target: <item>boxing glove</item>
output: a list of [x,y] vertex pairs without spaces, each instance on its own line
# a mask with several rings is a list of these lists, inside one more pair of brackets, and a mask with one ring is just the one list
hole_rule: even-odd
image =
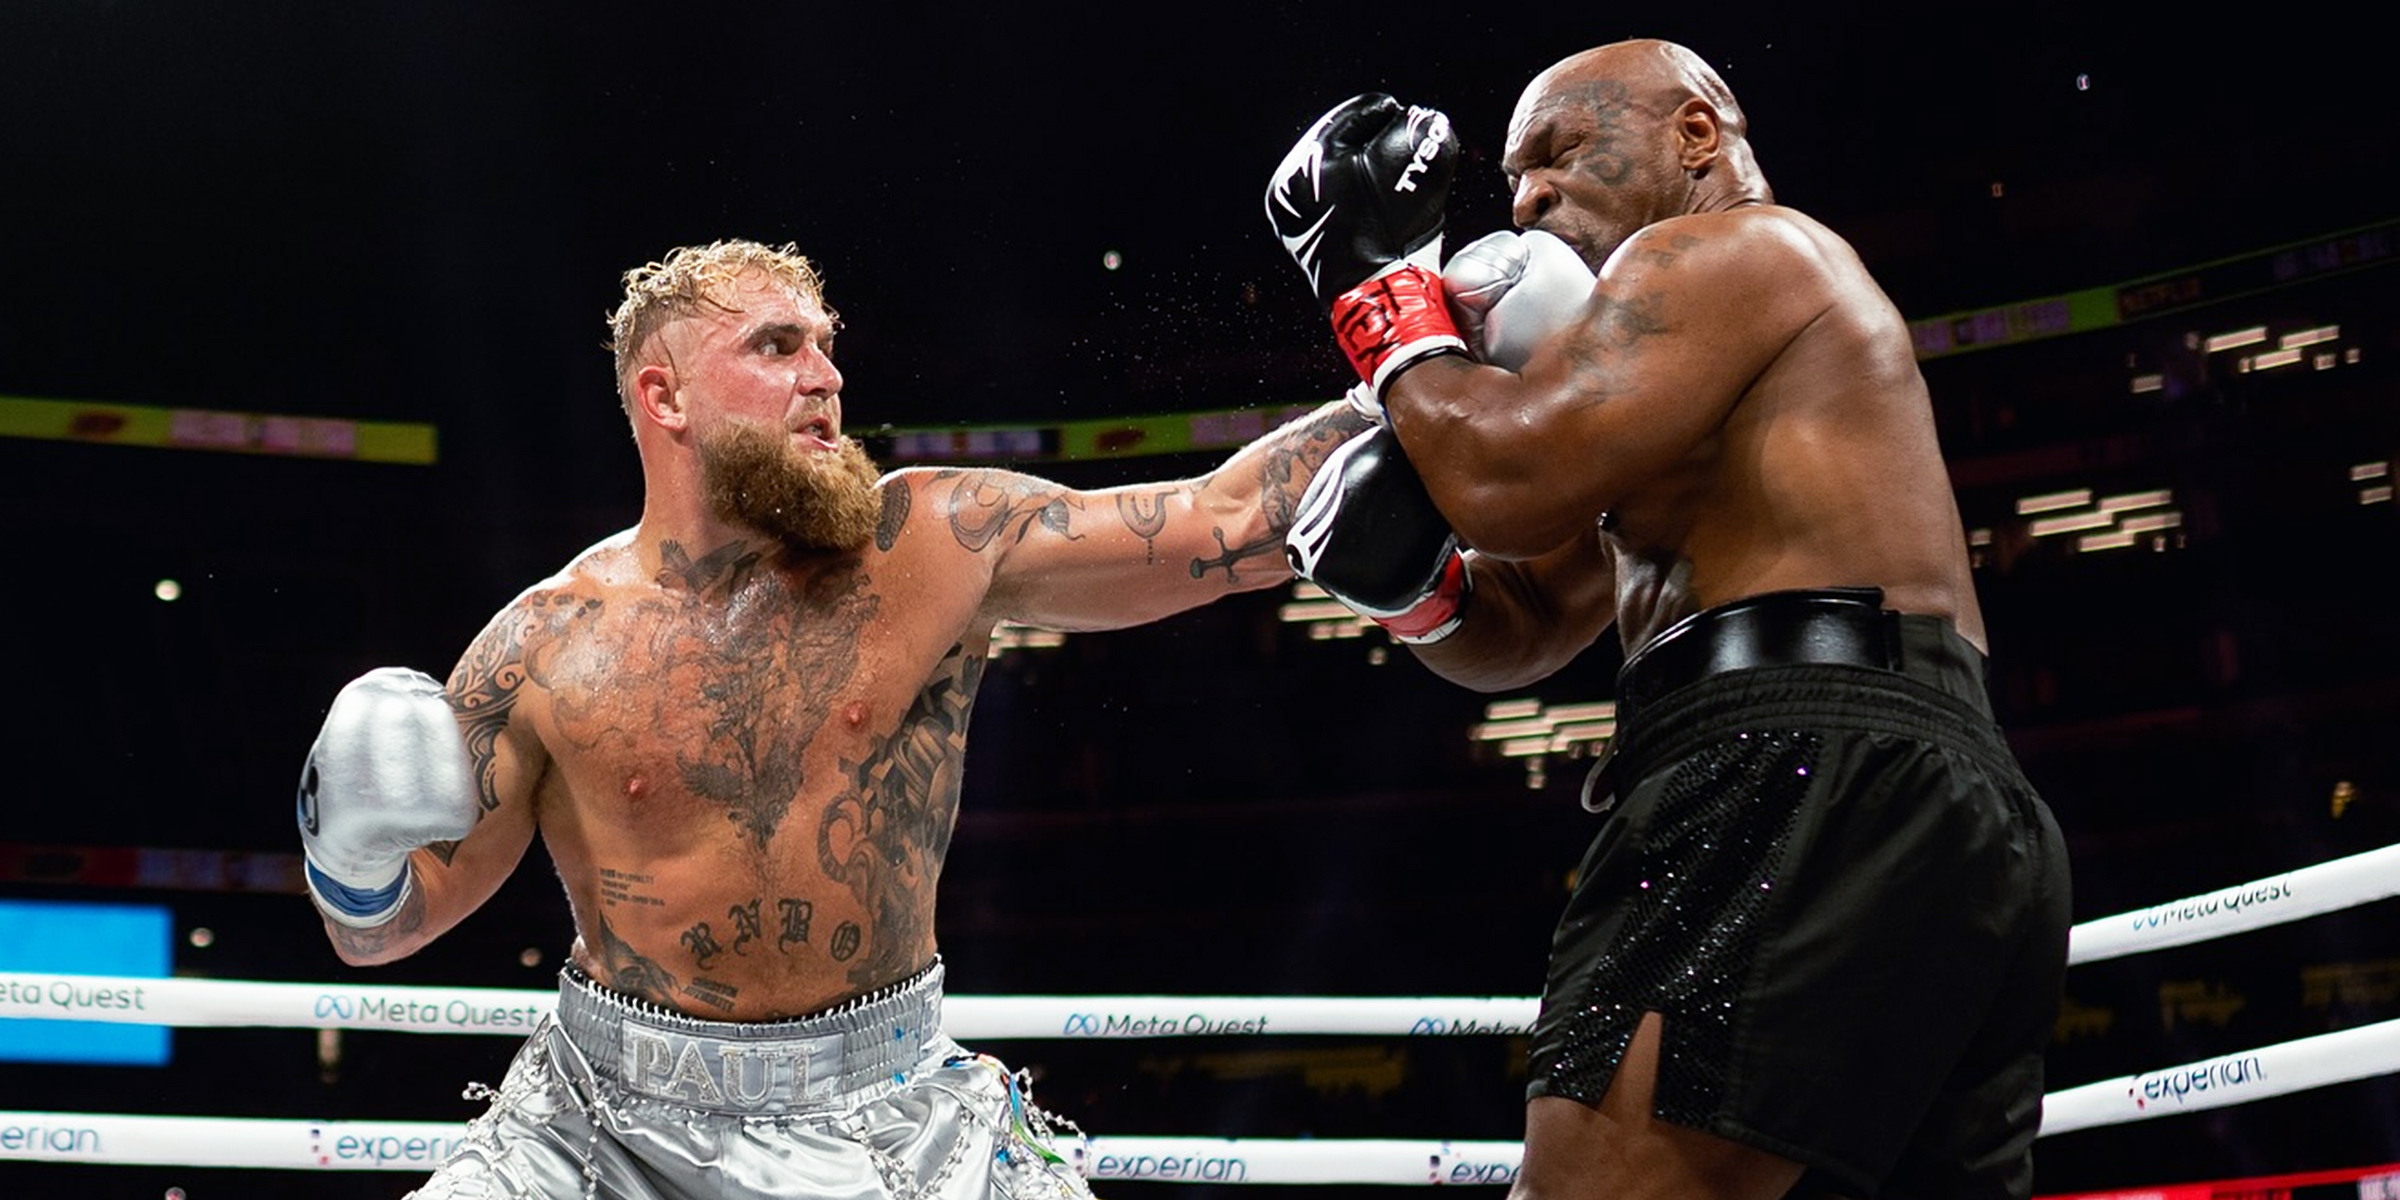
[[1442,295],[1438,269],[1444,210],[1459,150],[1447,116],[1435,109],[1401,105],[1388,95],[1370,92],[1339,104],[1316,121],[1293,147],[1272,176],[1265,203],[1269,223],[1327,310],[1344,353],[1377,400],[1399,371],[1431,354],[1465,352]]
[[1312,581],[1346,606],[1383,626],[1397,640],[1420,645],[1442,640],[1458,628],[1468,587],[1465,565],[1455,537],[1388,429],[1376,428],[1352,437],[1329,456],[1305,489],[1286,541],[1286,556],[1296,574]]
[[1526,232],[1496,231],[1461,248],[1442,268],[1444,290],[1454,323],[1470,351],[1482,361],[1514,371],[1521,368],[1536,347],[1579,318],[1595,284],[1595,276],[1571,247],[1554,235],[1539,230]]
[[307,887],[320,909],[333,921],[360,928],[383,924],[399,911],[413,883],[408,855],[419,846],[464,838],[480,815],[477,788],[462,737],[440,683],[418,671],[379,667],[346,684],[335,698],[305,764],[297,797]]

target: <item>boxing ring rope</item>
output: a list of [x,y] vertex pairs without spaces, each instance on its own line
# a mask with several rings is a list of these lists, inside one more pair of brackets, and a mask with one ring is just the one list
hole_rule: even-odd
[[[203,1027],[280,1027],[525,1035],[557,1000],[551,990],[350,985],[0,972],[0,1018],[62,1019]],[[1499,997],[959,996],[944,1001],[944,1028],[962,1040],[1312,1035],[1439,1036],[1522,1034],[1532,1025],[1537,1000]],[[0,1111],[0,1160],[265,1168],[430,1170],[464,1137],[461,1122],[358,1122]],[[1072,1147],[1077,1166],[1093,1179],[1306,1184],[1502,1184],[1512,1178],[1522,1151],[1519,1142],[1424,1139],[1298,1139],[1101,1136]],[[2043,1136],[2234,1104],[2400,1072],[2400,1019],[2349,1029],[2064,1089],[2044,1096]],[[2394,846],[2080,924],[2071,931],[2069,963],[2089,963],[2247,932],[2400,895],[2400,846]]]

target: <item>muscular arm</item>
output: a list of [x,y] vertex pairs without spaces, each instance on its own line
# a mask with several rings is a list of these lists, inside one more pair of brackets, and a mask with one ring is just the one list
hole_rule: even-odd
[[1078,630],[1119,628],[1151,621],[1237,592],[1267,587],[1291,578],[1282,542],[1310,476],[1337,445],[1368,426],[1348,404],[1336,401],[1270,432],[1201,477],[1082,492],[1014,473],[983,471],[938,474],[924,489],[960,546],[992,556],[991,606],[996,615],[1048,628]]
[[419,848],[409,856],[416,883],[399,912],[388,923],[360,929],[328,920],[324,924],[340,958],[354,965],[384,964],[409,956],[442,935],[491,897],[520,861],[535,831],[533,792],[547,762],[546,753],[524,724],[513,719],[520,691],[526,682],[527,632],[535,623],[537,608],[523,597],[492,619],[457,665],[443,688],[458,719],[477,786],[478,819],[464,839]]
[[1427,667],[1448,680],[1479,691],[1491,692],[1530,684],[1554,673],[1591,645],[1614,620],[1614,569],[1595,532],[1589,531],[1544,555],[1516,562],[1470,552],[1466,563],[1472,586],[1459,630],[1441,641],[1409,647]]
[[1678,218],[1643,229],[1606,262],[1579,319],[1544,344],[1514,373],[1454,355],[1428,359],[1401,375],[1384,398],[1393,428],[1438,506],[1466,543],[1490,555],[1517,559],[1543,554],[1582,533],[1629,493],[1701,454],[1747,387],[1827,304],[1814,262],[1780,219],[1739,211]]

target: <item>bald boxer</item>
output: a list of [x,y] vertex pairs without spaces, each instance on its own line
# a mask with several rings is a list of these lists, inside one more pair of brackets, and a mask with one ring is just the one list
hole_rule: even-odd
[[1268,434],[1202,477],[1083,492],[1003,469],[908,469],[882,476],[844,431],[843,378],[832,357],[835,322],[814,267],[790,248],[733,241],[682,249],[630,273],[612,325],[619,394],[632,426],[646,488],[639,524],[593,547],[501,608],[442,683],[398,668],[370,672],[337,695],[303,773],[300,810],[310,889],[346,962],[389,963],[430,943],[492,896],[539,833],[572,903],[574,932],[556,1014],[531,1036],[457,1154],[415,1196],[962,1197],[1087,1194],[1016,1074],[944,1035],[934,899],[958,810],[968,724],[998,622],[1085,631],[1127,627],[1290,578],[1282,544],[1301,490],[1330,449],[1367,424],[1339,401]]
[[[1481,690],[1518,689],[1552,674],[1614,625],[1623,651],[1615,742],[1586,785],[1586,804],[1605,813],[1556,934],[1532,1048],[1521,1197],[2026,1197],[2048,1042],[2063,977],[2069,913],[2067,860],[2055,822],[2009,752],[1986,699],[1984,634],[1960,524],[1906,323],[1839,235],[1774,198],[1750,145],[1746,117],[1723,80],[1688,48],[1642,39],[1579,52],[1545,70],[1522,92],[1501,159],[1520,229],[1560,239],[1594,275],[1531,348],[1496,357],[1454,312],[1450,272],[1436,269],[1455,139],[1443,114],[1370,94],[1339,105],[1308,131],[1271,180],[1267,215],[1314,288],[1387,429],[1359,436],[1311,486],[1290,549],[1305,574],[1391,629],[1436,673]],[[1562,275],[1528,267],[1467,288],[1480,299]]]

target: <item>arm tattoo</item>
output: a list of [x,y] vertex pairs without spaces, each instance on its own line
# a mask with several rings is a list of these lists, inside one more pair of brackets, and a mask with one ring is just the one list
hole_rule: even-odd
[[1371,422],[1348,406],[1339,404],[1284,429],[1261,445],[1257,470],[1258,506],[1266,530],[1260,537],[1239,545],[1229,545],[1223,527],[1211,528],[1221,553],[1213,557],[1192,559],[1187,565],[1192,579],[1203,579],[1214,569],[1224,568],[1228,584],[1239,582],[1235,568],[1240,562],[1268,555],[1281,559],[1283,538],[1296,519],[1299,500],[1313,474],[1339,445],[1372,427]]
[[1269,531],[1278,542],[1295,521],[1299,500],[1314,472],[1334,450],[1351,438],[1373,427],[1371,422],[1346,404],[1289,427],[1266,445],[1259,470],[1260,506]]
[[1686,233],[1678,233],[1666,239],[1667,245],[1662,247],[1655,244],[1655,239],[1646,240],[1638,250],[1639,257],[1656,267],[1665,268],[1673,266],[1683,254],[1700,243],[1696,236]]
[[1252,542],[1236,547],[1226,545],[1223,527],[1213,527],[1211,532],[1221,550],[1220,554],[1207,558],[1193,558],[1188,565],[1189,574],[1194,580],[1204,579],[1210,571],[1220,568],[1225,570],[1228,585],[1238,583],[1235,566],[1243,561],[1271,554],[1281,556],[1284,539],[1282,533],[1271,533]]
[[423,887],[412,884],[398,911],[388,920],[376,926],[360,928],[327,919],[325,923],[335,946],[355,956],[371,958],[383,954],[393,943],[411,940],[424,926],[427,904]]
[[1588,406],[1603,403],[1629,390],[1620,382],[1629,362],[1639,354],[1643,340],[1669,331],[1670,325],[1660,316],[1660,298],[1655,294],[1627,299],[1597,297],[1594,312],[1583,333],[1570,341],[1567,352],[1581,404]]
[[1595,325],[1603,339],[1612,349],[1630,355],[1644,338],[1667,332],[1670,327],[1661,314],[1661,298],[1655,294],[1618,299],[1602,296],[1595,301]]
[[[545,682],[544,660],[557,632],[567,623],[599,612],[601,601],[564,592],[530,595],[495,619],[473,643],[454,670],[445,690],[452,710],[460,719],[471,763],[478,782],[480,813],[499,808],[497,744],[509,723],[520,690],[530,677],[537,685]],[[446,865],[450,854],[436,850]]]
[[1155,563],[1155,539],[1163,530],[1167,521],[1169,499],[1181,492],[1188,492],[1188,488],[1163,488],[1147,494],[1128,492],[1120,494],[1115,500],[1119,515],[1128,528],[1145,540],[1145,563]]
[[912,490],[905,481],[896,478],[887,482],[883,487],[875,537],[875,544],[879,550],[889,552],[895,545],[901,529],[905,526],[913,500]]
[[942,471],[935,480],[953,480],[948,519],[954,538],[965,548],[978,553],[1004,536],[1020,543],[1035,524],[1064,538],[1077,539],[1068,527],[1072,511],[1081,507],[1080,502],[1063,495],[1060,489],[1035,480],[988,471]]

